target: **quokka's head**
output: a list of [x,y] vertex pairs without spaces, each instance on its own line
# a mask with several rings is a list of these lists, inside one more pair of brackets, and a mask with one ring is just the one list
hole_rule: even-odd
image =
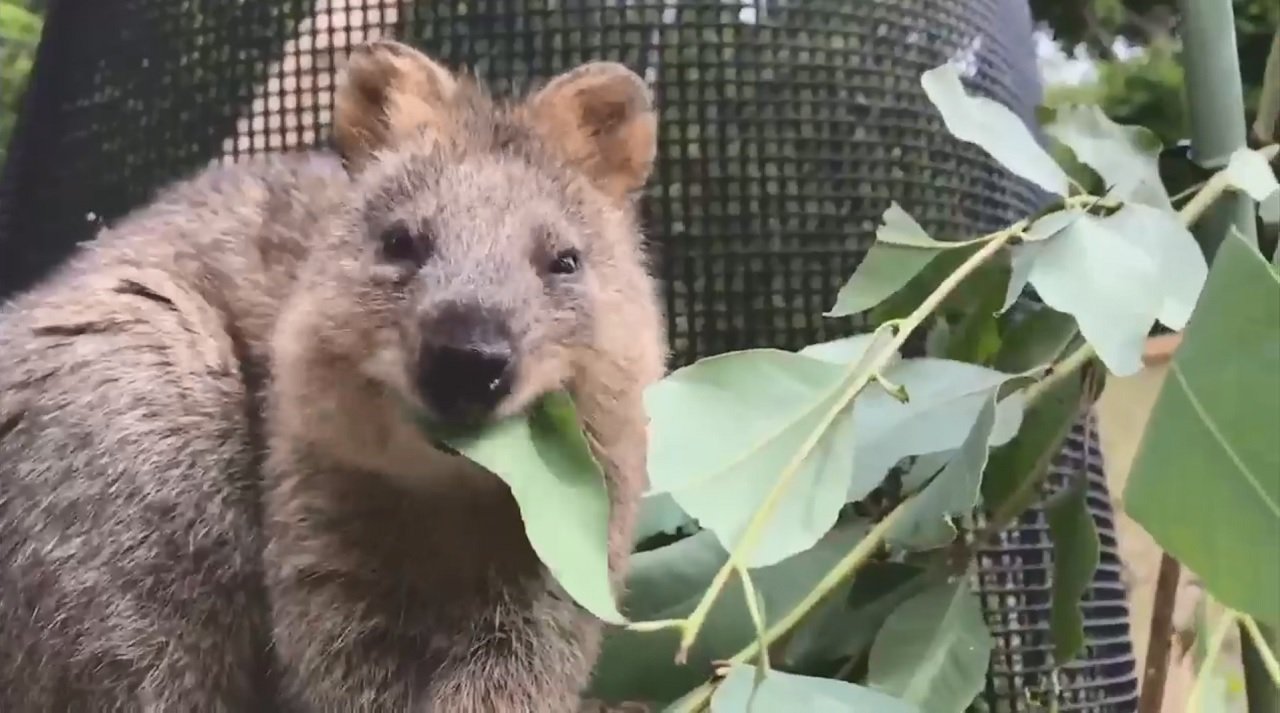
[[[478,85],[403,44],[378,40],[353,52],[339,81],[334,106],[334,140],[354,182],[331,250],[319,251],[299,297],[311,318],[308,350],[318,348],[351,367],[350,378],[367,379],[421,409],[429,418],[456,425],[473,425],[519,412],[545,393],[568,386],[583,359],[610,359],[609,351],[651,350],[649,343],[624,344],[616,323],[634,317],[633,332],[641,342],[661,338],[649,307],[655,296],[644,268],[633,208],[634,194],[647,180],[654,159],[656,121],[647,87],[637,75],[618,64],[596,62],[563,74],[521,100],[503,103],[490,98]],[[345,378],[337,367],[331,378]]]

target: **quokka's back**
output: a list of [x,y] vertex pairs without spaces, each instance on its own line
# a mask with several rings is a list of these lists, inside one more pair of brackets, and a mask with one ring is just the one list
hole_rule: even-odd
[[[154,686],[129,674],[192,660],[212,639],[265,666],[267,646],[260,567],[259,502],[260,409],[254,386],[265,377],[267,335],[300,265],[322,236],[321,229],[349,181],[333,156],[302,154],[214,167],[162,191],[152,203],[122,219],[39,284],[0,310],[0,711],[113,710],[151,701],[158,710],[186,709],[177,703],[196,699],[173,686],[181,671],[154,677]],[[212,685],[228,691],[262,689],[244,678],[251,669],[224,668]]]

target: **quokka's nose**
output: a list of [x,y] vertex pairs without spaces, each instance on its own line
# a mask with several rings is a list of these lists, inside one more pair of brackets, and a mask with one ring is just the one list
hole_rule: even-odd
[[485,309],[448,304],[424,325],[424,335],[419,357],[419,389],[428,405],[442,421],[475,422],[487,417],[511,391],[515,360],[509,328],[500,316]]

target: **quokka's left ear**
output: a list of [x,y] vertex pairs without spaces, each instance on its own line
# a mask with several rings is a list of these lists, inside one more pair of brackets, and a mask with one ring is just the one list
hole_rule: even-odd
[[335,96],[333,128],[335,142],[341,155],[351,170],[359,170],[374,152],[408,138],[434,135],[440,139],[455,130],[453,105],[458,86],[456,77],[441,65],[417,50],[396,41],[383,39],[363,44],[354,49],[339,76]]
[[592,62],[560,75],[526,100],[525,109],[533,129],[574,167],[586,175],[606,194],[620,201],[645,184],[652,170],[656,152],[657,119],[649,89],[639,76],[621,64],[610,62]]

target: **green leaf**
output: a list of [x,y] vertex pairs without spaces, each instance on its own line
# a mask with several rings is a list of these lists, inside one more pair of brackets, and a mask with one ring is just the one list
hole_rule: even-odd
[[1130,204],[1098,222],[1142,248],[1155,264],[1161,281],[1153,288],[1160,292],[1162,299],[1157,315],[1159,321],[1174,330],[1181,330],[1189,319],[1202,290],[1208,273],[1208,266],[1194,236],[1182,223],[1176,214],[1137,204]]
[[1078,374],[1061,380],[1028,406],[1016,438],[991,452],[982,485],[982,497],[987,510],[992,513],[1002,512],[1016,513],[1031,505],[1038,498],[1039,490],[1030,486],[1039,481],[1060,449],[1080,412],[1084,384]]
[[[642,633],[617,628],[607,633],[590,688],[590,696],[613,702],[640,700],[670,703],[711,677],[715,662],[727,659],[755,638],[755,629],[748,612],[740,582],[735,577],[714,604],[684,666],[674,662],[679,636],[676,630]],[[683,618],[692,612],[713,577],[727,559],[727,554],[710,531],[704,531],[667,546],[633,555],[624,608],[629,618],[640,621]],[[766,623],[775,624],[802,600],[823,576],[864,537],[869,528],[865,522],[853,521],[839,524],[814,547],[777,564],[752,571],[752,579],[763,604]]]
[[1138,126],[1124,126],[1114,123],[1096,104],[1060,107],[1054,122],[1046,127],[1046,133],[1069,147],[1078,159],[1098,173],[1107,186],[1111,195],[1124,200],[1136,202],[1167,211],[1173,207],[1162,182],[1158,167],[1158,157],[1161,147],[1159,139],[1148,129]]
[[[983,246],[979,243],[963,242],[953,249],[943,250],[902,288],[886,299],[869,314],[870,322],[877,324],[890,320],[903,318],[919,307],[922,302],[932,294],[939,284]],[[987,291],[998,285],[1000,289],[1007,283],[1009,266],[1005,252],[1000,252],[982,265],[958,286],[943,302],[935,313],[944,315],[964,312],[983,299]]]
[[[1259,202],[1258,211],[1260,219],[1267,225],[1271,225],[1280,224],[1280,190],[1274,192],[1267,198]],[[1277,255],[1280,255],[1280,250],[1277,250]]]
[[824,316],[841,317],[860,313],[879,304],[902,288],[944,249],[962,247],[964,243],[945,243],[932,239],[915,220],[894,201],[885,212],[876,234],[877,240],[837,296],[835,304]]
[[638,543],[656,535],[669,535],[687,532],[696,527],[696,522],[685,513],[668,493],[655,493],[647,495],[642,499],[633,541]]
[[793,713],[801,711],[805,713],[921,713],[918,708],[868,688],[838,680],[797,675],[774,670],[768,672],[758,687],[754,687],[756,676],[754,667],[736,664],[718,687],[711,701],[711,713]]
[[998,313],[1002,314],[1015,304],[1022,295],[1030,279],[1030,272],[1044,246],[1039,243],[1026,243],[1010,247],[1010,275],[1006,291],[1005,302]]
[[1057,195],[1067,196],[1070,184],[1068,177],[1037,141],[1020,118],[1005,106],[989,98],[968,96],[961,82],[959,72],[953,64],[946,64],[923,73],[921,84],[930,101],[939,109],[947,129],[958,139],[978,145],[1014,173]]
[[1012,307],[1025,289],[1030,277],[1031,268],[1045,247],[1040,242],[1058,236],[1074,223],[1087,215],[1085,211],[1074,209],[1051,212],[1034,221],[1024,232],[1024,243],[1011,248],[1010,273],[1006,289],[1004,302],[998,313],[1002,314]]
[[1144,245],[1095,218],[1087,216],[1069,224],[1054,238],[1025,247],[1036,250],[1027,275],[1045,305],[1074,316],[1081,332],[1112,372],[1121,375],[1134,374],[1142,368],[1141,357],[1147,336],[1164,304],[1164,288],[1157,264]]
[[[805,355],[773,350],[748,350],[705,359],[676,371],[649,389],[645,398],[651,420],[650,468],[651,492],[666,492],[704,527],[714,531],[726,548],[733,548],[789,462],[793,460],[843,394],[847,368]],[[772,564],[812,546],[833,524],[851,486],[854,441],[852,409],[845,408],[804,458],[747,561],[752,568]]]
[[903,287],[931,261],[939,254],[938,250],[897,245],[883,242],[873,244],[850,278],[838,293],[834,306],[823,315],[834,318],[855,315],[878,305]]
[[1088,215],[1086,211],[1079,209],[1067,209],[1048,213],[1032,222],[1024,232],[1024,240],[1032,242],[1036,242],[1054,237],[1062,232],[1071,224]]
[[[949,518],[971,512],[976,507],[979,497],[983,472],[987,463],[989,444],[996,420],[997,392],[992,390],[982,405],[962,445],[942,470],[906,508],[902,518],[887,533],[886,540],[890,545],[902,549],[922,550],[944,547],[955,538],[955,530]],[[1008,399],[1021,398],[1017,393]]]
[[904,603],[888,618],[872,646],[868,675],[868,684],[931,713],[961,713],[970,705],[984,686],[993,642],[985,623],[980,602],[970,590],[966,578],[959,578],[952,582],[935,585]]
[[1087,494],[1087,474],[1081,472],[1068,489],[1055,498],[1047,509],[1047,517],[1053,548],[1053,561],[1051,619],[1055,661],[1060,667],[1075,659],[1085,647],[1084,625],[1081,601],[1088,589],[1099,563],[1100,545],[1095,523],[1088,509]]
[[1225,170],[1225,176],[1230,185],[1247,194],[1255,201],[1260,203],[1266,200],[1274,193],[1280,189],[1280,184],[1266,159],[1257,151],[1242,147],[1233,152]]
[[1041,305],[1030,306],[1027,313],[1014,322],[1001,337],[1001,348],[994,360],[994,368],[1009,373],[1022,373],[1047,366],[1059,359],[1079,331],[1074,318],[1069,315]]
[[881,242],[908,247],[914,247],[935,250],[952,249],[965,246],[969,242],[947,242],[939,241],[929,236],[922,226],[894,200],[882,216],[882,223],[877,230],[876,239]]
[[[970,364],[942,359],[922,358],[902,361],[885,371],[885,378],[904,387],[911,398],[904,404],[882,389],[873,387],[861,393],[854,402],[853,419],[858,425],[854,433],[854,484],[879,483],[894,465],[906,457],[957,449],[964,443],[985,402],[1004,384],[1017,376]],[[989,443],[996,445],[1008,441],[1017,431],[1021,416],[1020,400],[1005,399],[999,405]],[[850,490],[849,500],[859,500],[868,491]]]
[[497,475],[509,486],[520,510],[531,546],[555,579],[574,600],[603,621],[617,623],[624,621],[617,608],[609,579],[607,552],[610,501],[602,472],[590,450],[570,397],[562,391],[545,396],[526,416],[506,419],[477,434],[446,436],[445,441],[464,456]]
[[1224,604],[1273,625],[1280,624],[1280,557],[1260,556],[1257,548],[1280,541],[1280,439],[1276,438],[1280,415],[1280,275],[1234,230],[1220,246],[1203,296],[1175,356],[1152,413],[1123,496],[1127,511],[1170,553],[1199,576],[1209,591]]
[[[677,371],[650,389],[646,397],[652,424],[650,459],[651,491],[670,493],[682,509],[715,534],[727,549],[736,546],[751,520],[786,467],[810,440],[820,421],[837,406],[859,364],[879,356],[871,345],[888,337],[884,332],[813,345],[797,354],[773,350],[749,350],[706,359]],[[843,503],[863,498],[879,484],[891,468],[904,457],[959,448],[989,393],[1016,376],[969,364],[941,359],[895,360],[881,372],[888,381],[904,387],[910,399],[906,404],[875,384],[862,391],[812,446],[785,490],[747,562],[752,567],[768,565],[808,548],[832,526]],[[1007,441],[1017,430],[1021,407],[1015,399],[1001,401],[991,439],[993,445]]]
[[834,593],[809,616],[789,638],[785,651],[785,660],[790,670],[801,670],[844,659],[860,657],[868,650],[887,616],[904,601],[923,590],[928,581],[920,567],[896,562],[873,562],[862,568],[852,582]]
[[[1003,294],[1002,284],[1007,280],[1001,279],[988,285],[988,289],[977,292],[977,298],[959,316],[953,332],[948,339],[945,358],[976,364],[987,364],[998,351],[1001,345],[1001,338],[997,313],[1001,310]],[[974,277],[1005,277],[994,272],[979,272]]]

